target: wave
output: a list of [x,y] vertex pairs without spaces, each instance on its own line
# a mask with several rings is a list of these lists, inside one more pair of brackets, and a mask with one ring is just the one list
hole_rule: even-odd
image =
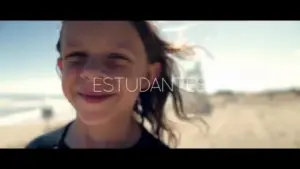
[[72,107],[66,100],[66,99],[46,97],[31,97],[33,96],[27,97],[19,97],[1,98],[1,95],[0,98],[0,125],[11,125],[19,123],[26,121],[39,120],[41,120],[41,108],[47,106],[49,106],[53,108],[54,114],[54,118],[59,119],[69,119],[75,117],[75,112]]

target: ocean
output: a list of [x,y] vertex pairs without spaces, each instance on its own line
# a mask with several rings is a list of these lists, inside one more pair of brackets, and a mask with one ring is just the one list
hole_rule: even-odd
[[72,107],[63,96],[58,96],[54,95],[50,96],[39,95],[23,94],[0,94],[0,126],[7,125],[15,125],[19,123],[23,123],[27,122],[29,123],[35,121],[41,121],[42,117],[41,111],[42,107],[49,106],[53,108],[54,112],[54,118],[57,120],[62,120],[71,119],[75,117],[75,112]]

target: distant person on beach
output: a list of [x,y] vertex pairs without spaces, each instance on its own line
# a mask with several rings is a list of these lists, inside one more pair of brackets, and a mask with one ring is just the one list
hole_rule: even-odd
[[[161,39],[158,35],[153,24],[147,21],[63,21],[60,36],[57,45],[57,49],[60,55],[56,62],[61,75],[63,92],[65,96],[75,109],[77,113],[76,119],[65,126],[57,130],[38,137],[30,142],[26,148],[47,148],[64,149],[87,148],[157,148],[168,149],[170,145],[176,146],[177,140],[173,130],[166,122],[164,107],[170,94],[173,100],[173,108],[177,117],[184,120],[188,120],[186,113],[182,111],[182,101],[178,86],[168,87],[172,85],[171,77],[173,65],[172,57],[183,57],[191,52],[184,52],[185,48],[175,47]],[[164,131],[169,135],[168,143],[163,141]],[[146,123],[150,124],[150,130],[145,129]],[[157,85],[165,85],[163,88]]]

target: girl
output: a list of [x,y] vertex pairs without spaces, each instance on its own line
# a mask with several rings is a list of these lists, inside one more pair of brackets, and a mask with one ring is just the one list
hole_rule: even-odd
[[[60,37],[57,44],[57,49],[60,56],[57,61],[58,68],[61,73],[62,85],[63,92],[65,96],[75,109],[77,113],[76,119],[62,128],[50,133],[48,133],[35,139],[28,144],[27,148],[63,148],[67,149],[80,148],[169,148],[162,140],[163,132],[169,133],[169,141],[177,141],[172,130],[166,123],[164,108],[167,98],[171,93],[175,113],[181,119],[187,119],[182,110],[182,102],[178,87],[172,86],[171,75],[173,67],[173,63],[169,56],[175,57],[190,53],[174,47],[159,38],[152,24],[146,21],[64,21],[62,25]],[[145,129],[144,124],[145,119],[151,126],[151,134]]]

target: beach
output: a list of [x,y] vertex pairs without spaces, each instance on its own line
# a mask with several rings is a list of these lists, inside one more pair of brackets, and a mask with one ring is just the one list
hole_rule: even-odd
[[[46,125],[41,121],[42,122],[34,122],[30,124],[22,124],[11,126],[4,126],[0,127],[1,138],[0,145],[1,148],[24,148],[25,145],[30,141],[45,132]],[[51,123],[51,128],[54,129],[63,125],[64,123],[59,122],[53,123]]]
[[[168,118],[173,122],[169,123],[176,128],[176,134],[180,134],[180,140],[178,148],[300,148],[300,127],[299,123],[300,119],[300,96],[292,93],[285,93],[274,96],[261,94],[251,95],[233,95],[211,96],[210,101],[214,108],[211,115],[205,115],[202,117],[209,125],[209,131],[206,133],[205,127],[200,120],[193,121],[193,124],[181,121],[175,118],[171,110],[168,111]],[[35,119],[28,119],[24,121],[13,124],[0,125],[1,138],[0,143],[0,148],[22,148],[32,139],[45,132],[46,125],[37,115]],[[50,122],[51,129],[54,129],[67,123],[75,117],[74,112],[70,113],[71,109],[67,103],[56,101],[57,105],[62,104],[55,110],[62,113]]]

